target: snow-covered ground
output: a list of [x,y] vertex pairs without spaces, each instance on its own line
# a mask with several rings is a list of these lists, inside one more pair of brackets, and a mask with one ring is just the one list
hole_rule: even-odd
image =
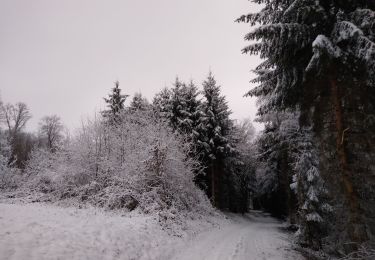
[[208,259],[245,259],[249,260],[266,259],[302,259],[299,255],[290,249],[290,237],[279,229],[283,225],[276,220],[258,212],[254,212],[246,216],[228,215],[228,220],[216,216],[214,221],[200,220],[191,221],[178,232],[181,236],[172,235],[161,227],[155,217],[130,214],[123,216],[119,213],[111,213],[96,209],[87,209],[65,208],[42,204],[12,204],[0,203],[0,259],[36,259],[40,260],[47,259],[163,259],[187,259],[191,260]]
[[230,218],[230,223],[201,234],[193,238],[186,244],[184,249],[179,253],[174,255],[174,259],[185,260],[193,259],[216,260],[227,260],[231,259],[238,260],[279,260],[286,259],[295,260],[304,259],[295,251],[291,249],[290,239],[289,235],[281,231],[282,224],[277,220],[266,215],[260,212],[253,212],[244,216],[231,214],[227,216]]

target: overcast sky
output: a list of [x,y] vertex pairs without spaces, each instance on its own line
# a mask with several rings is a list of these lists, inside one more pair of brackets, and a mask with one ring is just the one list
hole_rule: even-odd
[[3,102],[25,102],[29,107],[33,116],[28,125],[28,130],[35,130],[41,117],[46,115],[57,114],[70,129],[78,127],[82,118],[91,115],[105,107],[103,100],[113,86],[114,81],[119,80],[124,93],[132,95],[136,92],[142,92],[150,101],[156,92],[166,86],[171,86],[177,74],[183,81],[193,79],[200,86],[211,68],[226,97],[233,112],[232,118],[255,117],[255,101],[242,96],[251,88],[249,81],[253,76],[250,72],[259,61],[258,58],[241,54],[241,50],[246,44],[242,38],[250,29],[248,25],[235,23],[234,20],[242,14],[256,11],[258,7],[246,0],[141,0],[137,1],[123,0],[0,0],[0,94]]

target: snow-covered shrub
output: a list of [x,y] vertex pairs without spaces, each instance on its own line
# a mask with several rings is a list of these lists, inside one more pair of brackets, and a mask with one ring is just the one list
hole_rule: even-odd
[[0,190],[13,190],[19,187],[19,185],[22,179],[21,174],[19,169],[11,166],[6,166],[2,165],[0,171]]
[[32,191],[40,192],[45,193],[49,193],[54,191],[60,187],[58,179],[62,177],[62,173],[58,171],[59,159],[63,159],[61,152],[52,153],[48,150],[43,148],[32,150],[30,158],[26,166],[24,174],[27,179],[25,186]]
[[130,112],[123,112],[114,123],[101,118],[96,118],[85,123],[73,139],[71,144],[62,151],[52,153],[44,151],[35,151],[26,169],[26,173],[29,177],[28,186],[40,192],[51,193],[58,198],[74,198],[83,203],[87,203],[111,209],[126,208],[131,211],[136,208],[145,213],[204,211],[211,211],[211,206],[203,193],[193,184],[194,171],[199,165],[195,160],[188,157],[189,146],[182,137],[177,135],[159,118],[154,117],[151,111],[135,111]]

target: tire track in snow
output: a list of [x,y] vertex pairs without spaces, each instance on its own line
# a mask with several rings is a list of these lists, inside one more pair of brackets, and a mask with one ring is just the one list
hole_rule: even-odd
[[231,221],[220,229],[215,229],[199,235],[190,241],[174,255],[171,259],[182,260],[230,260],[282,260],[286,259],[295,260],[305,259],[296,252],[291,250],[290,239],[289,235],[281,231],[282,223],[260,212],[254,212],[242,217],[234,214],[228,215]]

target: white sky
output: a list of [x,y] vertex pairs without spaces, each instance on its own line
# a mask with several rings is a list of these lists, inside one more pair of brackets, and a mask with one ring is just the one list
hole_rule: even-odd
[[25,102],[29,107],[33,116],[28,125],[28,130],[35,130],[41,117],[46,115],[57,114],[70,129],[78,127],[82,118],[88,116],[105,107],[103,100],[113,86],[114,81],[119,80],[124,93],[132,95],[136,92],[142,92],[150,101],[154,94],[165,86],[170,86],[177,75],[183,80],[193,80],[200,85],[211,69],[226,96],[234,118],[255,117],[256,108],[254,100],[242,97],[251,87],[249,81],[253,76],[250,72],[259,62],[258,58],[241,54],[241,49],[247,44],[242,37],[250,30],[249,25],[235,23],[234,20],[243,14],[255,11],[260,8],[246,0],[132,0],[0,0],[0,94],[3,102]]

